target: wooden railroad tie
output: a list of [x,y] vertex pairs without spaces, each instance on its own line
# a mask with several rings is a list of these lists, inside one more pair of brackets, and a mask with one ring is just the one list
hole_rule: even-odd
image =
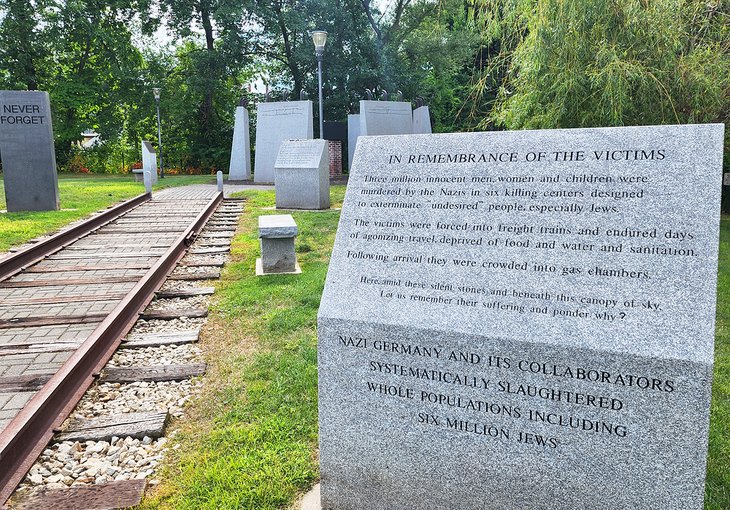
[[209,254],[221,254],[226,253],[230,251],[230,246],[223,246],[225,247],[203,248],[194,248],[189,250],[188,253],[196,255]]
[[95,485],[81,485],[65,489],[52,489],[25,496],[21,496],[13,507],[14,510],[36,510],[40,509],[71,510],[91,509],[96,510],[114,510],[133,507],[140,503],[146,486],[146,480],[124,480]]
[[130,283],[137,282],[141,279],[143,275],[137,276],[113,277],[103,277],[80,279],[60,279],[56,280],[48,279],[43,279],[28,281],[19,281],[9,280],[0,282],[0,288],[29,288],[34,287],[57,286],[88,285],[124,283]]
[[155,439],[162,437],[169,420],[169,414],[165,412],[153,412],[149,413],[127,413],[90,419],[78,419],[72,420],[65,429],[54,437],[55,442],[69,441],[73,442],[98,441],[109,441],[114,437],[122,438],[127,437],[142,439],[146,436]]
[[200,262],[184,262],[180,263],[180,267],[223,267],[225,264],[224,260],[219,262],[207,261],[202,261]]
[[88,315],[68,316],[36,316],[24,317],[7,320],[0,319],[0,329],[5,329],[46,326],[72,324],[86,324],[100,322],[104,320],[108,314],[86,314]]
[[42,374],[37,374],[14,376],[10,376],[0,377],[0,393],[13,393],[33,391],[39,390],[43,385],[47,383],[54,374],[52,373],[44,373]]
[[117,383],[150,382],[177,381],[203,375],[206,369],[206,364],[199,364],[170,365],[148,366],[126,367],[111,367],[105,368],[100,378],[100,382]]
[[177,274],[173,274],[167,279],[171,280],[180,281],[208,280],[214,280],[220,278],[220,270],[217,270],[204,273]]

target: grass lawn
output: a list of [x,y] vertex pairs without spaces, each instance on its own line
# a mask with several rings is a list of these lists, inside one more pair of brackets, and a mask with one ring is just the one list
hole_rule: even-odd
[[[0,215],[0,254],[15,245],[21,244],[41,235],[59,230],[67,224],[121,201],[144,193],[144,183],[136,183],[132,175],[88,176],[66,175],[60,174],[59,179],[59,190],[62,211],[4,213]],[[199,176],[169,176],[162,179],[154,189],[161,189],[165,187],[202,183],[215,183],[215,176],[201,175]],[[0,210],[6,209],[4,186],[0,178]]]
[[724,216],[721,222],[716,323],[715,360],[711,415],[707,483],[705,508],[709,510],[730,510],[730,217]]
[[[188,417],[173,441],[181,446],[168,457],[162,484],[141,506],[145,509],[290,509],[298,495],[313,485],[318,477],[317,448],[317,396],[316,317],[339,215],[337,211],[293,213],[301,234],[295,243],[303,275],[254,277],[254,266],[259,250],[256,232],[258,215],[274,213],[260,209],[274,204],[274,192],[245,192],[249,199],[242,222],[243,233],[234,239],[231,262],[223,272],[209,320],[203,332],[202,345],[209,363],[208,382],[201,397],[188,410]],[[730,218],[724,218],[722,224],[715,374],[706,505],[707,510],[727,510],[730,506]],[[333,208],[341,205],[344,187],[332,187]]]
[[[258,215],[274,213],[260,209],[274,204],[274,192],[244,192],[248,199],[242,225],[244,234],[236,237],[232,246],[232,262],[227,266],[219,283],[210,319],[203,332],[202,345],[209,363],[207,393],[188,410],[188,417],[174,441],[181,444],[162,479],[167,481],[153,497],[146,500],[142,508],[209,509],[286,509],[297,495],[314,484],[318,477],[317,454],[317,394],[316,317],[339,215],[338,211],[292,213],[299,227],[296,248],[303,274],[260,277],[254,276],[255,261],[259,251],[257,232]],[[332,188],[332,207],[340,207],[344,193],[344,185]]]

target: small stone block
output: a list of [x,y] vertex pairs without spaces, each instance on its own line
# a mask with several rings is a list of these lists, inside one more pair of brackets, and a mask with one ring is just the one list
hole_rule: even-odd
[[296,256],[294,244],[294,237],[288,238],[260,238],[262,266],[265,273],[294,272],[296,264]]
[[298,235],[298,228],[293,218],[289,213],[284,215],[265,215],[259,217],[259,238],[290,238]]

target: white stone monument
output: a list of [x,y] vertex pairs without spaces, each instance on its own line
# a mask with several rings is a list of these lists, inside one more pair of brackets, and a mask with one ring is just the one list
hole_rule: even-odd
[[329,180],[329,155],[326,141],[321,139],[311,140],[290,140],[282,142],[275,165],[276,208],[281,209],[302,209],[315,210],[328,209],[330,205]]
[[413,134],[413,116],[410,102],[362,100],[360,103],[360,136],[386,135]]
[[348,172],[352,167],[357,140],[360,134],[360,114],[348,114]]
[[57,210],[60,208],[49,94],[41,91],[0,91],[0,152],[2,156],[4,187],[8,212]]
[[142,140],[142,155],[143,171],[150,171],[152,185],[157,184],[158,180],[157,166],[156,151],[150,142]]
[[723,124],[365,137],[360,140],[341,215],[318,316],[319,428],[322,509],[410,510],[439,509],[479,510],[574,509],[703,510],[714,351],[723,142]]
[[250,149],[249,124],[249,115],[245,105],[240,105],[236,108],[235,119],[228,179],[231,180],[249,180],[251,176]]
[[143,174],[143,179],[146,193],[152,193],[152,175],[149,171],[145,170],[141,173]]
[[254,178],[255,183],[274,183],[274,166],[281,142],[285,140],[296,139],[313,139],[313,112],[311,99],[302,101],[259,103],[257,107],[257,117]]
[[413,134],[432,134],[432,129],[429,108],[428,106],[420,106],[413,111]]

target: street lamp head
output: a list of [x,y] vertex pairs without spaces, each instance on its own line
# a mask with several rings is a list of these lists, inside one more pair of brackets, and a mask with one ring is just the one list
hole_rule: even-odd
[[318,55],[323,53],[327,38],[327,32],[318,30],[311,33],[312,39],[315,46],[315,50]]
[[161,89],[159,88],[154,88],[152,89],[155,100],[159,100],[160,99],[160,95]]

